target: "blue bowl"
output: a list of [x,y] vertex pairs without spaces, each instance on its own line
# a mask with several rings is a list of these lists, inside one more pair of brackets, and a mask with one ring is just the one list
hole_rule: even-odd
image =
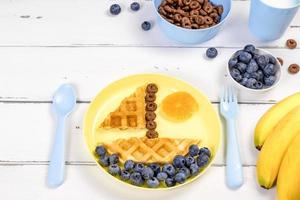
[[201,43],[209,40],[215,36],[218,32],[220,29],[222,25],[226,20],[229,15],[231,8],[231,1],[233,0],[213,0],[209,1],[217,5],[223,5],[224,10],[220,23],[217,24],[211,27],[203,29],[188,29],[177,26],[169,22],[162,17],[158,12],[158,8],[162,1],[163,0],[153,0],[154,5],[156,14],[157,16],[157,22],[165,34],[170,38],[174,40],[182,43],[193,44]]

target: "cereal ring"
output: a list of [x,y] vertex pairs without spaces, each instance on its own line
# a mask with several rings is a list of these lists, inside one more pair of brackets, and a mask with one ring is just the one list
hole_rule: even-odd
[[174,21],[179,22],[181,21],[182,17],[181,15],[177,13],[177,14],[174,15]]
[[167,3],[172,4],[175,2],[172,0],[165,0]]
[[146,93],[145,100],[147,102],[154,102],[156,99],[156,95],[153,93],[148,93],[147,95]]
[[183,4],[185,5],[189,5],[190,4],[192,0],[183,0]]
[[149,93],[156,93],[158,90],[158,88],[156,84],[152,83],[151,83],[147,85],[146,91]]
[[211,13],[213,10],[213,6],[209,3],[208,3],[203,6],[203,10],[207,13]]
[[204,0],[196,0],[201,4],[205,3],[204,2]]
[[190,5],[190,8],[194,10],[195,9],[199,8],[200,6],[199,2],[195,0],[194,0],[190,3],[189,7]]
[[218,14],[216,13],[211,13],[209,16],[212,18],[215,23],[218,23],[220,18]]
[[147,121],[151,121],[155,120],[156,116],[157,115],[153,112],[146,112],[145,117],[145,118]]
[[277,57],[277,59],[281,65],[282,67],[283,63],[283,59],[279,57]]
[[204,28],[209,28],[209,27],[206,23],[205,25],[201,25],[199,28],[203,29]]
[[170,13],[174,13],[175,11],[176,10],[172,8],[168,5],[166,5],[163,7],[166,12]]
[[196,20],[194,21],[199,25],[205,24],[204,23],[204,17],[202,16],[197,16]]
[[181,28],[181,24],[179,23],[175,23],[176,26],[180,26]]
[[154,121],[148,121],[146,124],[146,128],[149,130],[155,130],[157,126],[156,122]]
[[188,6],[186,6],[181,9],[187,12],[190,10],[190,7]]
[[190,12],[190,16],[198,16],[199,15],[199,11],[197,10],[193,10],[191,11]]
[[158,136],[158,132],[153,130],[148,130],[146,134],[147,138],[151,139],[159,137]]
[[199,29],[199,28],[198,24],[194,23],[192,25],[191,23],[191,28],[194,29]]
[[202,9],[199,11],[200,15],[205,16],[208,14]]
[[178,0],[178,6],[181,7],[184,5],[183,0]]
[[187,17],[183,17],[181,21],[182,26],[184,27],[191,26],[191,22],[189,18]]
[[162,16],[166,16],[167,14],[167,13],[164,9],[163,7],[159,7],[158,13],[159,12]]
[[293,49],[297,47],[297,42],[293,39],[289,39],[286,41],[286,45],[289,49]]
[[218,5],[220,6],[217,6],[217,10],[219,15],[221,16],[223,12],[223,10],[224,10],[222,5]]
[[146,103],[146,111],[155,111],[157,108],[157,104],[153,102],[148,102],[150,103]]
[[207,16],[204,17],[204,22],[206,25],[210,25],[213,24],[213,19],[211,17]]
[[191,25],[187,25],[183,26],[183,28],[190,29],[191,29]]
[[183,18],[184,16],[187,17],[188,15],[188,13],[187,13],[183,10],[180,8],[179,7],[176,11],[176,13],[180,14],[180,16],[181,14]]
[[298,73],[299,72],[299,68],[300,68],[298,64],[291,64],[288,69],[289,73],[294,74]]

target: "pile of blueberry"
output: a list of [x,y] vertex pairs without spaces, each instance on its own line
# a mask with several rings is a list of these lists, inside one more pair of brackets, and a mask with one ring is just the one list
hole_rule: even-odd
[[178,183],[180,184],[184,183],[187,179],[196,175],[208,164],[211,157],[211,153],[209,149],[205,147],[199,149],[198,145],[191,145],[189,148],[189,152],[186,156],[178,155],[174,157],[172,164],[168,163],[168,164],[161,165],[156,163],[152,163],[147,165],[142,163],[137,163],[131,160],[125,161],[123,168],[119,162],[119,158],[117,154],[109,155],[106,150],[104,146],[97,146],[95,150],[96,153],[99,158],[99,164],[104,167],[106,167],[109,173],[114,176],[118,177],[122,180],[137,186],[144,186],[154,188],[161,186],[165,186],[170,187],[174,186]]
[[270,87],[274,84],[276,80],[276,76],[277,68],[276,69],[277,62],[276,58],[271,55],[260,55],[254,45],[249,44],[245,46],[243,50],[237,51],[229,61],[228,64],[230,71],[230,73],[234,80],[235,80],[242,85],[248,88],[255,89],[262,89]]

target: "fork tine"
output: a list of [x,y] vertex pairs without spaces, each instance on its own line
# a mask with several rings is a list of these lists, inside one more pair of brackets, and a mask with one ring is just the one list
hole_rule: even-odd
[[229,90],[229,101],[232,102],[234,101],[234,94],[233,89],[230,85]]
[[233,102],[236,102],[237,104],[237,93],[235,89],[233,89]]
[[225,95],[224,96],[225,102],[229,102],[228,95],[228,87],[226,87],[225,90]]
[[221,100],[221,103],[225,101],[225,87],[222,87],[221,96],[220,100],[221,98],[220,102]]

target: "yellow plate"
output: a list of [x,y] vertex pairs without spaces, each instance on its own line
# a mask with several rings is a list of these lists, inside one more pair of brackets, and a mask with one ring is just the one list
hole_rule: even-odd
[[[212,155],[210,162],[197,176],[190,178],[183,184],[177,185],[174,187],[181,186],[194,180],[204,173],[205,171],[211,164],[214,159],[220,144],[221,138],[221,125],[219,117],[213,106],[203,94],[190,85],[180,80],[168,76],[155,74],[142,74],[126,77],[111,84],[101,91],[90,104],[85,116],[84,123],[84,134],[86,143],[89,151],[98,165],[102,169],[110,176],[117,180],[118,180],[127,185],[132,185],[117,178],[112,176],[97,162],[97,158],[94,152],[96,145],[104,141],[113,140],[121,138],[127,138],[132,136],[141,137],[145,136],[145,130],[126,130],[121,133],[120,130],[110,130],[110,131],[99,129],[99,125],[108,114],[117,108],[122,99],[134,92],[136,88],[151,82],[155,83],[159,86],[159,90],[156,101],[158,105],[156,122],[157,120],[157,129],[159,133],[159,137],[196,138],[202,139],[201,140],[200,146],[205,146],[211,149]],[[160,116],[159,105],[162,100],[168,95],[177,91],[183,91],[187,92],[193,96],[199,105],[199,110],[187,121],[179,123],[169,121]],[[166,189],[166,187],[155,188],[158,189]]]

